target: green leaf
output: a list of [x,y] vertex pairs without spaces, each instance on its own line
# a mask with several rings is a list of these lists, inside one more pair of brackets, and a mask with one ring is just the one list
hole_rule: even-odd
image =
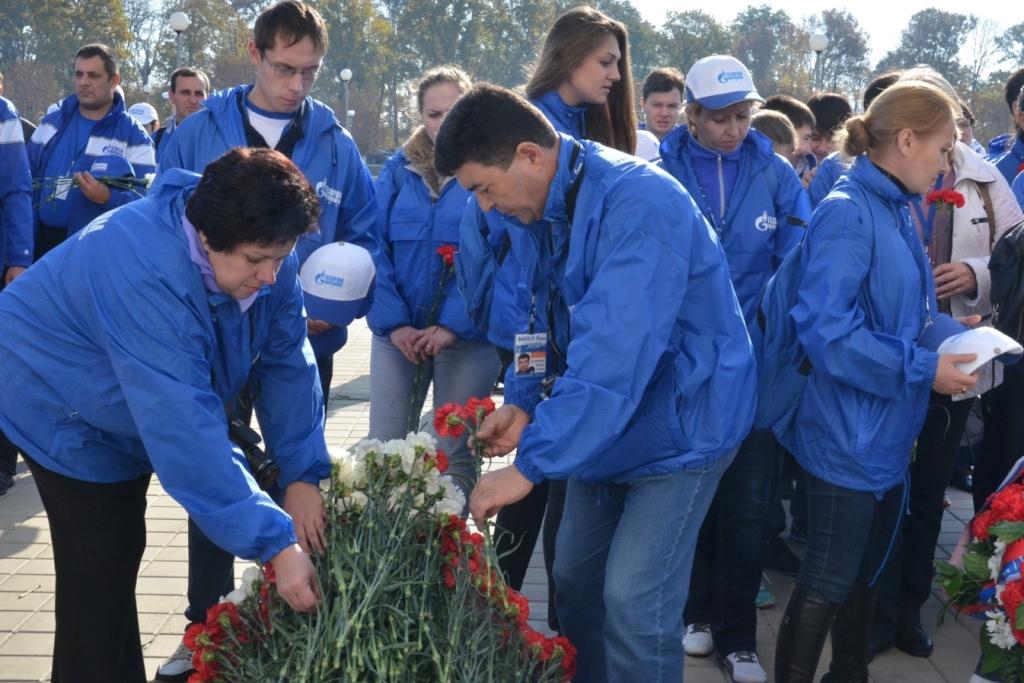
[[991,526],[989,530],[998,540],[1008,544],[1019,539],[1024,538],[1024,522],[1016,522],[1004,521]]
[[982,579],[988,579],[990,576],[990,571],[987,564],[988,558],[978,554],[970,553],[964,556],[964,568],[967,575],[973,578]]
[[993,673],[1002,670],[1008,662],[1008,651],[1000,648],[991,643],[987,630],[983,627],[980,632],[980,641],[982,653],[982,662],[981,673]]

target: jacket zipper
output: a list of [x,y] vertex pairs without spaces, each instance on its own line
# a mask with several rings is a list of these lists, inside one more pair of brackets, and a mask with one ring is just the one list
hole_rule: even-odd
[[719,186],[720,211],[719,218],[720,222],[724,222],[726,210],[726,204],[723,168],[722,161],[722,157],[719,153],[717,156],[717,166]]

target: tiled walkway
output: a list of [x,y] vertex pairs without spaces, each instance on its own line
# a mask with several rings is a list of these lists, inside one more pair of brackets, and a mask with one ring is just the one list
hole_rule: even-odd
[[[22,462],[14,489],[0,500],[0,681],[48,681],[54,623],[53,612],[54,577],[48,527],[32,479]],[[148,542],[138,584],[140,627],[149,673],[178,645],[183,628],[187,569],[187,537],[185,512],[154,482],[149,491]],[[928,629],[935,632],[936,652],[930,659],[915,659],[893,651],[878,657],[870,668],[874,682],[967,683],[977,657],[978,621],[949,619],[936,631],[939,602],[933,598],[925,608],[924,620]],[[370,335],[363,325],[355,324],[346,347],[336,360],[334,383],[331,394],[327,433],[330,444],[353,444],[367,433],[368,417]],[[765,668],[771,672],[775,637],[792,581],[772,574],[772,587],[779,605],[759,612],[758,645]],[[937,556],[947,557],[972,509],[969,496],[951,490],[953,503],[944,520]],[[546,613],[546,586],[539,542],[524,590],[531,601],[535,628],[542,628]],[[686,659],[686,682],[707,683],[727,680],[713,659]],[[827,667],[828,650],[821,659]]]

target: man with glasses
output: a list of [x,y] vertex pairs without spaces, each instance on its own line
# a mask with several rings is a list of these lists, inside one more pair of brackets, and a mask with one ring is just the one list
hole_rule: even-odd
[[[175,167],[198,172],[233,146],[268,147],[283,153],[296,164],[313,187],[320,201],[319,231],[302,236],[294,248],[301,264],[320,246],[339,241],[352,242],[367,249],[375,259],[378,252],[377,212],[372,179],[349,133],[343,129],[328,106],[308,96],[320,72],[328,41],[327,29],[319,12],[297,0],[284,0],[264,10],[257,18],[247,52],[254,69],[254,82],[217,93],[205,100],[204,108],[182,121],[162,152],[158,174]],[[213,544],[189,521],[189,570],[187,619],[191,622],[204,622],[207,609],[234,588],[233,556]],[[333,369],[333,355],[346,342],[347,332],[324,321],[307,319],[308,334],[316,358],[325,407]],[[185,681],[192,671],[191,652],[183,644],[157,671],[157,681]]]

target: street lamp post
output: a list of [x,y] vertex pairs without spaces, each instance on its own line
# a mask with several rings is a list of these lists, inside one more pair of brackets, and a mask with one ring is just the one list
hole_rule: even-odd
[[189,28],[191,21],[186,13],[179,11],[173,13],[169,19],[169,26],[176,34],[176,68],[182,67],[182,33]]
[[351,69],[345,68],[340,71],[339,75],[341,84],[341,108],[344,113],[345,129],[351,129],[351,117],[355,113],[349,110],[348,85],[353,75]]
[[812,79],[812,89],[824,88],[820,82],[821,78],[821,54],[827,49],[829,41],[826,35],[819,33],[814,33],[809,38],[809,46],[816,54]]

